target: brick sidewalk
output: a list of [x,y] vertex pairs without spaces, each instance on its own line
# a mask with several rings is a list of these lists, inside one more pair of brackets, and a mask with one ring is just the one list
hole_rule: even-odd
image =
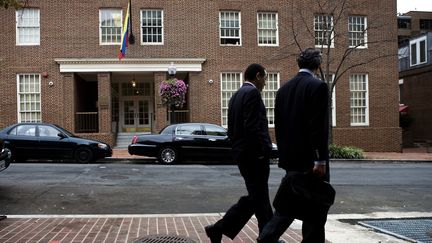
[[[132,216],[124,215],[114,216],[104,215],[88,216],[84,215],[58,216],[41,216],[37,217],[9,216],[7,219],[0,221],[0,242],[4,243],[9,242],[13,243],[20,242],[41,242],[48,243],[71,242],[123,242],[127,243],[142,239],[147,236],[162,235],[178,236],[183,238],[186,237],[196,242],[210,242],[205,233],[204,226],[215,222],[221,217],[220,214],[198,214],[196,215],[150,215]],[[224,236],[223,242],[245,243],[256,242],[258,225],[254,217],[247,224],[236,238],[232,241]],[[297,225],[297,229],[289,228],[282,237],[286,242],[301,242],[301,231]],[[296,227],[295,222],[292,226]]]
[[390,152],[364,152],[365,157],[366,159],[391,160],[412,161],[432,161],[432,153],[428,153],[427,148],[406,148],[405,150],[404,148],[402,153]]

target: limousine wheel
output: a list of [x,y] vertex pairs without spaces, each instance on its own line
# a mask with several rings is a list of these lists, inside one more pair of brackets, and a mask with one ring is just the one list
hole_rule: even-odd
[[163,147],[159,152],[158,157],[158,161],[163,164],[173,164],[177,162],[178,158],[178,155],[177,150],[171,147]]

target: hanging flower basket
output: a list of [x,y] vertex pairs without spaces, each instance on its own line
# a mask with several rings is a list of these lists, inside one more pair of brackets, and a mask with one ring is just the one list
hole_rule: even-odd
[[166,80],[162,82],[160,86],[159,93],[161,97],[162,104],[169,106],[173,106],[178,107],[176,108],[182,107],[185,102],[185,96],[187,91],[187,87],[183,80],[175,79],[177,78],[171,78],[173,79]]

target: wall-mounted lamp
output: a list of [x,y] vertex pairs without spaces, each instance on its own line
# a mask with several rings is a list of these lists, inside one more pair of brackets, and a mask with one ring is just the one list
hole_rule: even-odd
[[175,75],[177,70],[176,69],[176,65],[175,67],[174,62],[171,62],[170,66],[168,68],[168,73],[171,77],[175,77],[173,76]]
[[54,85],[53,81],[49,81],[48,84],[49,86],[53,86]]
[[209,79],[208,82],[209,84],[213,84],[215,82],[211,79]]
[[131,85],[134,89],[136,87],[136,83],[135,76],[134,74],[132,81],[131,79]]

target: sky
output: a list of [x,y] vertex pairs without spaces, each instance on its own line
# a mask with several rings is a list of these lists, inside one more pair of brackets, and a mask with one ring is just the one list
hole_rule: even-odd
[[397,12],[400,13],[405,13],[411,11],[431,11],[432,13],[432,0],[397,0]]

